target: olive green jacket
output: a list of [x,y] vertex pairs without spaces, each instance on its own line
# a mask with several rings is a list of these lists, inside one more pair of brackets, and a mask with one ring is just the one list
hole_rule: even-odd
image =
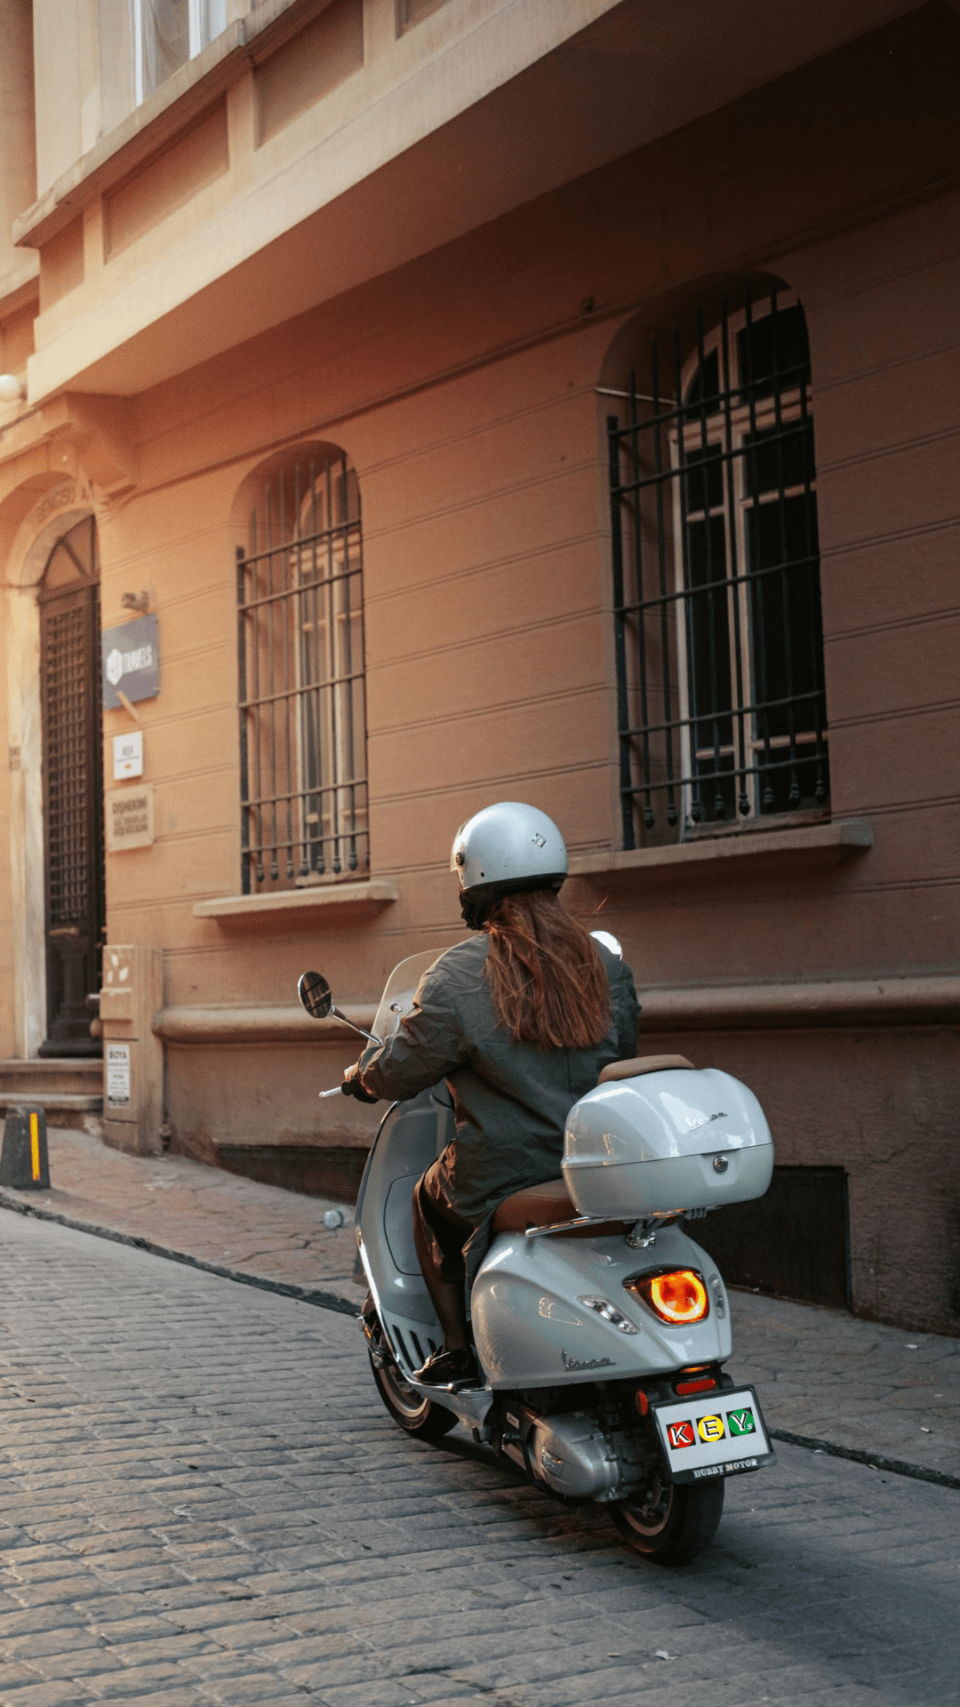
[[514,1041],[497,1025],[484,969],[489,938],[483,933],[444,952],[422,977],[412,1009],[389,1042],[366,1048],[359,1063],[363,1088],[383,1099],[406,1100],[445,1079],[452,1095],[457,1135],[441,1158],[444,1193],[451,1207],[478,1228],[469,1248],[468,1268],[472,1271],[487,1245],[489,1221],[496,1206],[515,1191],[559,1176],[566,1116],[575,1102],[596,1085],[601,1069],[612,1061],[636,1055],[639,1008],[630,968],[601,945],[597,945],[611,984],[611,1024],[604,1039],[588,1049],[546,1051]]

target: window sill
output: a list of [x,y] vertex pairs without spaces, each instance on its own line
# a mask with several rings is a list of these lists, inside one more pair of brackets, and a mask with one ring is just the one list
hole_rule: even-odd
[[869,849],[873,844],[873,828],[868,820],[856,819],[847,821],[824,823],[768,832],[756,831],[724,835],[665,847],[591,853],[572,857],[568,875],[589,880],[601,878],[605,881],[639,875],[670,878],[688,872],[699,877],[710,874],[739,871],[747,861],[774,869],[798,864],[837,865]]
[[371,913],[398,900],[399,892],[395,883],[383,880],[367,880],[254,895],[242,895],[212,898],[194,903],[193,917],[225,921],[252,919],[267,915],[312,915],[329,910]]

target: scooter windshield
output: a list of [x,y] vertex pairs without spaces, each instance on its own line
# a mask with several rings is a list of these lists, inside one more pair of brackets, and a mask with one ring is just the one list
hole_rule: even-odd
[[431,949],[405,959],[394,968],[386,984],[376,1015],[372,1031],[382,1041],[386,1041],[395,1034],[403,1016],[412,1009],[414,995],[423,974],[438,957],[438,951]]

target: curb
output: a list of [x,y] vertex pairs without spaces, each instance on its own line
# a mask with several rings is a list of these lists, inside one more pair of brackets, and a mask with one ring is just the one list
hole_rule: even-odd
[[250,1274],[157,1244],[144,1237],[108,1228],[39,1206],[24,1202],[0,1187],[0,1208],[11,1210],[23,1216],[51,1222],[148,1253],[228,1280],[270,1292],[321,1308],[359,1318],[359,1305],[335,1292],[286,1283]]
[[[55,1223],[226,1279],[318,1307],[357,1318],[360,1310],[355,1303],[334,1292],[300,1286],[249,1274],[156,1244],[144,1237],[106,1228],[36,1205],[26,1203],[0,1187],[0,1207],[25,1216]],[[811,1451],[863,1464],[871,1468],[953,1489],[960,1489],[960,1477],[916,1464],[771,1427],[768,1432],[773,1439]]]
[[776,1440],[809,1450],[863,1464],[871,1468],[953,1489],[960,1489],[960,1477],[905,1461],[858,1449],[843,1447],[830,1442],[772,1428],[767,1432]]

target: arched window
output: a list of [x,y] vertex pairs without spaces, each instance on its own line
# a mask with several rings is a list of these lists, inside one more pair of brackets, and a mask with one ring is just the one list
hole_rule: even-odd
[[246,546],[238,549],[242,892],[307,885],[362,874],[369,867],[360,499],[356,474],[340,450],[317,445],[283,458],[253,482]]
[[676,331],[666,364],[655,342],[644,389],[632,380],[625,415],[608,419],[611,490],[624,845],[680,838],[765,816],[825,811],[829,790],[809,349],[802,307],[774,296],[728,317],[724,306],[709,333],[699,310],[691,350]]

